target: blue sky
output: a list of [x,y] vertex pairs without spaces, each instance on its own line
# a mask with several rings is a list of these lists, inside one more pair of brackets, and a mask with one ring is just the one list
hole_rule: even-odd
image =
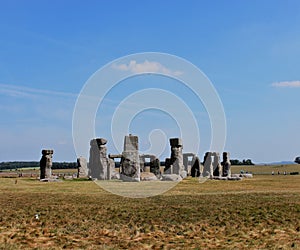
[[[250,158],[255,162],[268,162],[294,159],[300,152],[300,100],[300,1],[126,1],[29,1],[0,1],[0,139],[0,161],[19,160],[40,160],[41,148],[54,148],[54,161],[74,161],[76,157],[72,137],[72,116],[77,97],[86,82],[94,72],[111,61],[129,54],[152,51],[172,54],[188,60],[204,72],[214,85],[223,103],[227,122],[227,138],[225,150],[230,151],[232,158]],[[109,119],[117,106],[126,96],[140,89],[153,87],[166,89],[181,97],[192,109],[198,122],[201,135],[200,158],[209,147],[210,135],[209,118],[204,109],[190,93],[174,80],[161,78],[154,76],[146,76],[122,81],[119,86],[108,94],[96,119],[96,136],[111,139]],[[146,150],[149,145],[147,138],[150,131],[157,129],[167,130],[166,136],[177,136],[178,130],[173,118],[159,111],[148,111],[133,119],[130,131],[139,135],[141,149]],[[108,141],[108,151],[115,154],[116,148]],[[169,153],[168,145],[162,155],[166,157]],[[190,150],[188,142],[185,142],[185,149]]]

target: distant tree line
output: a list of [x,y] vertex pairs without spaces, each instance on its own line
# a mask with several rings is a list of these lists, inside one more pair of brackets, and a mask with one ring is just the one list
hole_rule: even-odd
[[[11,162],[1,162],[0,165],[0,171],[3,170],[13,170],[23,168],[38,168],[40,167],[40,163],[35,161],[25,161],[27,162],[19,161],[15,161]],[[53,162],[52,169],[72,169],[77,168],[77,163],[75,162]],[[250,159],[240,161],[236,159],[235,159],[230,160],[230,161],[232,165],[254,165]],[[120,167],[120,162],[115,162],[116,166],[116,167]],[[165,162],[160,162],[161,166],[165,166]],[[145,165],[149,167],[150,162],[146,162]],[[296,163],[300,163],[300,159],[299,157],[299,162]]]
[[231,165],[254,165],[256,164],[252,163],[251,159],[247,159],[247,160],[245,159],[241,161],[240,161],[236,159],[232,159],[231,161],[230,159]]
[[[0,170],[13,170],[21,168],[39,168],[41,163],[33,161],[27,162],[17,161],[13,161],[15,162],[1,162],[0,165]],[[75,162],[53,162],[52,169],[72,169],[77,168],[77,163]]]

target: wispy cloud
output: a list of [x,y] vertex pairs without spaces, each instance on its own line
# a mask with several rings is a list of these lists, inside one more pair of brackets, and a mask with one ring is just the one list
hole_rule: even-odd
[[158,62],[145,60],[143,63],[138,63],[134,60],[131,60],[129,64],[122,64],[116,65],[118,64],[113,64],[112,67],[117,70],[124,71],[129,71],[133,73],[141,73],[145,72],[154,73],[160,73],[169,75],[178,76],[183,74],[183,72],[179,71],[175,71],[168,68],[164,66],[160,63]]
[[274,87],[283,88],[300,88],[300,81],[283,81],[281,82],[277,82],[270,84]]
[[0,94],[2,94],[13,97],[27,97],[32,98],[38,96],[47,95],[69,97],[77,97],[77,94],[72,93],[55,91],[42,89],[32,88],[30,88],[22,86],[12,85],[4,84],[0,84]]

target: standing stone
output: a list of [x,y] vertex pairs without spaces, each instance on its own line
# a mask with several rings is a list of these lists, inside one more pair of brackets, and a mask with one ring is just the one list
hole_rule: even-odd
[[182,140],[178,138],[172,138],[170,139],[171,153],[171,157],[170,162],[171,160],[171,165],[173,165],[173,174],[181,175],[185,175],[182,173],[185,172],[183,162],[183,155],[182,151],[183,147]]
[[192,161],[191,174],[192,177],[199,177],[201,172],[199,171],[201,171],[200,167],[201,169],[201,164],[199,158],[196,156],[194,156]]
[[[195,159],[196,155],[193,153],[183,153],[183,160],[184,168],[188,175],[191,175],[191,169],[196,158]],[[188,158],[191,157],[192,157],[191,162],[190,162]]]
[[[148,154],[143,154],[139,156],[140,162],[141,173],[142,172],[150,172],[156,175],[156,176],[160,176],[161,173],[160,168],[160,162],[158,158],[154,155]],[[146,158],[150,158],[149,165],[150,166],[145,166],[148,165],[145,161]]]
[[160,161],[159,159],[155,157],[156,158],[151,159],[150,164],[150,172],[154,174],[156,175],[154,176],[159,176],[161,175],[160,166]]
[[222,164],[223,168],[223,176],[226,177],[230,177],[231,175],[231,167],[230,156],[229,152],[223,152],[223,160]]
[[52,174],[52,162],[53,150],[42,150],[42,157],[40,161],[40,179],[46,179],[51,178]]
[[213,176],[216,176],[221,177],[222,175],[222,166],[220,162],[220,154],[216,152],[215,151],[212,155],[214,159],[213,160],[213,164],[212,162],[213,168]]
[[84,178],[88,177],[88,172],[87,161],[84,157],[81,157],[77,158],[77,163],[78,169],[77,178]]
[[210,152],[206,152],[204,158],[204,162],[203,177],[213,177],[213,171],[212,158],[212,154],[214,153]]
[[103,138],[98,138],[96,139],[92,139],[90,142],[90,149],[89,170],[89,175],[93,178],[95,178],[101,180],[105,180],[110,179],[110,176],[108,176],[109,159],[107,157],[107,150],[106,146],[107,140]]
[[172,174],[173,172],[173,166],[171,164],[171,160],[170,158],[166,158],[165,161],[164,174]]
[[125,136],[124,143],[124,150],[122,154],[121,163],[121,179],[124,181],[140,181],[140,159],[138,149],[138,137],[130,134],[127,136]]

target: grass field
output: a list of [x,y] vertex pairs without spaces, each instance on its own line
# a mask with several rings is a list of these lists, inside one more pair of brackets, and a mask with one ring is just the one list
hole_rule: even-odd
[[264,165],[244,166],[233,166],[231,167],[232,173],[240,173],[240,170],[242,170],[250,172],[254,174],[271,174],[273,170],[275,174],[277,174],[279,170],[280,174],[283,174],[285,170],[288,173],[295,172],[299,172],[300,174],[300,165],[298,164],[292,164],[288,165]]
[[[63,248],[70,249],[200,249],[216,248],[223,249],[300,249],[300,176],[268,175],[261,175],[251,179],[245,179],[241,181],[219,181],[209,180],[201,184],[195,179],[189,178],[179,183],[176,187],[164,194],[150,198],[134,199],[117,196],[107,192],[91,181],[79,181],[71,180],[54,183],[44,183],[28,178],[18,178],[17,184],[14,178],[0,178],[0,202],[1,206],[0,217],[0,249],[59,249]],[[39,214],[39,220],[35,219],[35,214]]]

